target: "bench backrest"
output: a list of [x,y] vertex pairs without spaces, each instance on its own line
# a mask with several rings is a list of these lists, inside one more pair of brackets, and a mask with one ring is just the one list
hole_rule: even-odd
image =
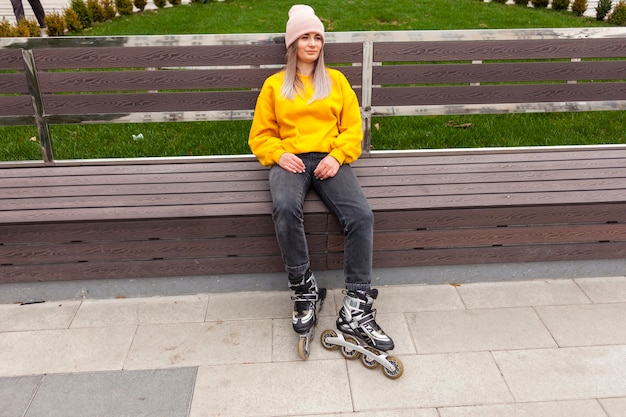
[[[369,152],[371,116],[617,110],[626,110],[626,28],[589,28],[585,29],[546,29],[370,32],[339,32],[327,34],[326,63],[344,72],[359,96],[364,118],[364,150]],[[155,122],[251,119],[258,91],[265,78],[283,65],[285,56],[284,38],[277,34],[246,34],[242,35],[196,35],[18,39],[0,39],[0,96],[0,122],[7,124],[37,124],[45,161],[53,161],[52,144],[48,124]]]

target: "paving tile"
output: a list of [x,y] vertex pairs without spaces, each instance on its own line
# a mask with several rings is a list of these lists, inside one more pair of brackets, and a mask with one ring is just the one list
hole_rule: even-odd
[[622,302],[626,302],[626,276],[620,276],[616,277],[603,277],[585,278],[575,279],[576,282],[593,302],[599,303]]
[[199,368],[190,417],[199,417],[218,416],[222,417],[283,416],[351,412],[352,406],[350,391],[344,359],[311,362],[299,361],[291,363],[287,366],[283,363],[245,364],[237,364],[222,366],[204,366]]
[[603,399],[599,400],[604,409],[609,417],[622,417],[626,416],[626,396],[621,398],[613,398]]
[[456,288],[468,309],[485,308],[517,307],[528,306],[553,305],[581,304],[590,302],[582,290],[578,287],[574,281],[567,279],[555,280],[516,281],[481,283],[464,284]]
[[387,379],[380,369],[371,370],[366,368],[358,361],[347,361],[355,411],[384,410],[391,406],[398,409],[415,408],[424,408],[513,402],[513,399],[490,353],[489,352],[422,355],[402,356],[401,360],[404,367],[404,375],[395,380]]
[[271,361],[272,338],[272,320],[247,320],[245,321],[233,321],[153,325],[139,326],[136,335],[123,369],[141,369],[235,363],[266,362]]
[[[388,286],[378,287],[379,293],[378,299],[374,302],[374,306],[379,313],[408,312],[463,309],[465,308],[458,294],[453,286],[449,285],[412,285],[408,286]],[[335,301],[338,307],[342,306],[343,298],[343,294],[337,291]]]
[[462,352],[557,347],[554,341],[532,308],[499,308],[494,309],[427,312],[407,314],[407,319],[419,354],[428,353]]
[[105,370],[120,370],[136,331],[136,326],[121,326],[116,327],[37,331],[0,333],[0,376],[12,376],[51,373],[83,372]]
[[145,324],[190,322],[203,322],[206,314],[208,299],[208,295],[194,295],[188,296],[137,298],[100,300],[84,300],[72,323],[71,328],[105,326],[112,326],[130,324],[134,325]]
[[606,417],[606,415],[597,401],[593,400],[583,400],[579,401],[545,402],[531,403],[511,404],[465,407],[445,408],[439,409],[440,417]]
[[61,301],[57,302],[48,302],[22,305],[16,304],[0,304],[0,332],[54,329],[63,329],[68,328],[76,312],[80,305],[81,301]]
[[[210,295],[206,321],[220,320],[234,320],[251,319],[274,318],[290,318],[293,310],[292,292],[288,291],[278,291],[274,292],[247,292],[215,294]],[[327,297],[320,312],[320,316],[337,314],[332,294]]]
[[22,377],[16,377],[0,378],[0,417],[8,417],[23,416],[31,401],[41,381],[42,376],[24,376]]
[[552,401],[576,399],[587,399],[626,396],[626,346],[608,346],[528,350],[493,352],[494,357],[513,394],[518,402],[537,401]]
[[614,304],[596,304],[580,306],[566,306],[540,307],[535,309],[557,342],[559,346],[563,347],[620,344],[626,345],[626,303],[616,303]]
[[91,417],[114,416],[188,417],[196,374],[196,368],[180,368],[161,370],[127,371],[48,375],[44,377],[41,385],[25,417]]
[[436,409],[432,408],[404,409],[394,409],[392,404],[387,410],[375,411],[369,411],[348,413],[315,415],[303,414],[302,415],[308,417],[439,417]]

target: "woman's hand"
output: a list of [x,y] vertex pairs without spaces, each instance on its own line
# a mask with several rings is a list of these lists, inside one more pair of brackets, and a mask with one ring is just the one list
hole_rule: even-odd
[[315,170],[314,174],[318,179],[323,180],[334,177],[337,173],[340,167],[340,163],[332,156],[328,155],[320,161]]
[[303,173],[305,170],[305,166],[303,162],[299,157],[294,154],[290,153],[283,153],[279,159],[278,165],[287,171],[294,173]]

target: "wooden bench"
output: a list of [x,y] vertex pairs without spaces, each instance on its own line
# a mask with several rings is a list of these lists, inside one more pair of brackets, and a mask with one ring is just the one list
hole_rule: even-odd
[[[250,155],[215,157],[114,160],[54,160],[54,141],[47,127],[57,123],[111,123],[250,119],[261,82],[284,61],[284,48],[278,35],[192,35],[186,36],[0,40],[0,122],[12,125],[37,124],[42,147],[42,162],[0,163],[0,283],[64,280],[192,276],[278,272],[283,270],[270,216],[267,171]],[[622,259],[626,251],[626,148],[620,146],[369,152],[371,116],[614,110],[626,110],[626,29],[612,29],[371,32],[328,33],[327,62],[345,72],[360,97],[364,118],[365,154],[354,166],[376,216],[374,267],[379,267],[611,259]],[[343,236],[339,224],[312,192],[305,205],[307,230],[314,269],[341,270]]]

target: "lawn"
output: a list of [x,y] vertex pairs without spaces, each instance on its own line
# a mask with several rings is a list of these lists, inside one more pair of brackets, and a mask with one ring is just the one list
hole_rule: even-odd
[[[626,112],[582,112],[578,113],[496,115],[390,117],[373,119],[372,145],[376,149],[405,149],[519,146],[572,145],[626,142]],[[309,4],[313,6],[329,31],[390,30],[425,30],[608,26],[604,22],[578,17],[571,13],[470,0],[397,0],[392,2],[369,0],[342,1],[339,8],[334,0],[310,0]],[[237,154],[249,153],[247,138],[250,121],[206,122],[51,126],[56,159]],[[146,34],[242,33],[284,32],[288,8],[293,4],[292,0],[229,0],[222,2],[195,3],[118,17],[113,21],[96,25],[83,34],[90,36],[104,36]],[[0,150],[0,161],[41,159],[36,129],[31,127],[1,127],[2,146]],[[460,129],[449,126],[470,123],[472,128]],[[140,141],[132,138],[140,133],[144,136]]]

